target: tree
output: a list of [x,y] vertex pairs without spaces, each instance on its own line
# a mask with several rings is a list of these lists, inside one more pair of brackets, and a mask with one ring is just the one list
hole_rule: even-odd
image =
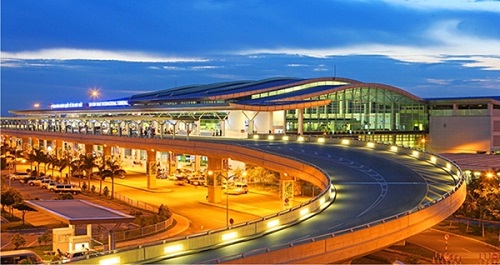
[[32,211],[36,211],[36,210],[32,208],[23,201],[21,201],[16,203],[12,206],[16,209],[22,212],[22,218],[23,226],[25,223],[25,216],[27,212]]
[[[48,159],[48,155],[42,150],[38,149],[33,149],[31,153],[28,156],[28,161],[31,163],[36,163],[37,165],[38,171],[40,171],[40,164],[42,163],[46,163]],[[38,172],[34,173],[37,174],[37,173]]]
[[[18,146],[13,147],[12,148],[10,144],[6,143],[5,142],[2,146],[1,151],[1,155],[6,157],[7,158],[8,158],[7,162],[12,163],[14,166],[14,171],[17,171],[16,164],[16,159],[24,156],[23,150],[22,149],[18,149]],[[11,160],[10,162],[8,161]]]
[[90,180],[93,169],[98,166],[95,161],[95,157],[91,154],[86,154],[88,155],[81,155],[80,158],[82,168],[84,172],[86,172],[88,184],[87,185],[89,188],[91,185]]
[[9,212],[12,217],[13,213],[13,205],[23,200],[22,195],[18,189],[12,188],[10,187],[6,189],[2,189],[1,195],[1,199],[2,209],[3,211],[5,206],[9,207]]
[[39,245],[42,245],[43,242],[43,245],[47,245],[48,243],[48,242],[52,241],[52,237],[49,230],[48,230],[42,235],[38,236],[38,241]]
[[168,207],[169,206],[163,206],[165,205],[161,204],[158,210],[158,215],[164,220],[170,218],[172,215],[172,213]]
[[60,161],[56,156],[50,155],[48,157],[47,164],[51,170],[51,175],[54,176],[55,176],[54,172],[55,168],[59,166],[59,161]]
[[18,233],[13,236],[10,243],[14,245],[16,250],[21,246],[22,246],[26,244],[26,240],[22,235]]
[[[95,157],[91,154],[83,155],[84,154],[80,155],[78,159],[72,161],[71,164],[71,170],[75,176],[79,176],[84,174],[85,173],[87,177],[88,181],[87,187],[90,187],[90,180],[91,174],[93,169],[98,166],[95,161]],[[80,178],[79,180],[79,186],[80,184]]]
[[114,197],[115,191],[115,177],[122,176],[125,174],[125,170],[121,169],[119,162],[110,158],[105,161],[104,160],[104,164],[107,169],[102,172],[102,176],[105,178],[107,177],[111,177],[111,199],[115,198]]

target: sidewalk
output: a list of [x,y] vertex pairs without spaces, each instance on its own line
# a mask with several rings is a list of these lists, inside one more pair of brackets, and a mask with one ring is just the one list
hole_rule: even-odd
[[[49,229],[52,227],[61,227],[62,222],[56,219],[47,213],[35,211],[37,212],[27,212],[25,219],[30,221],[26,221],[36,227],[46,227],[43,229],[39,229],[35,232],[31,229],[25,231],[21,230],[2,232],[2,241],[1,250],[10,250],[15,248],[10,243],[10,239],[16,234],[21,232],[27,241],[25,246],[37,245],[38,236],[42,235],[46,229],[45,228]],[[154,235],[136,239],[129,241],[117,242],[116,244],[117,248],[121,248],[144,244],[163,240],[177,236],[189,230],[190,226],[190,220],[183,216],[174,213],[173,217],[175,221],[175,225],[167,230]],[[131,207],[126,205],[111,201],[107,201],[85,195],[82,199],[94,204],[125,213],[130,214]],[[14,210],[14,215],[19,218],[22,218],[22,214],[19,210]]]

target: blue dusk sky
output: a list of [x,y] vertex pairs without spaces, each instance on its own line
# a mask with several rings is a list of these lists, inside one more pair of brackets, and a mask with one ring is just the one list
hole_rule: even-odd
[[90,89],[99,89],[101,101],[120,98],[135,94],[186,85],[242,80],[258,80],[273,77],[287,77],[308,78],[334,76],[395,86],[423,98],[447,97],[500,96],[500,1],[486,0],[237,0],[119,0],[1,0],[1,116],[12,116],[8,111],[32,109],[35,102],[45,109],[53,103],[90,102]]

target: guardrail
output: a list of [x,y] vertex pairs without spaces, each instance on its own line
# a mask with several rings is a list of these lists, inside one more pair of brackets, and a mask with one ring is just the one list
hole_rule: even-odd
[[[398,146],[392,146],[376,143],[369,143],[348,139],[323,138],[318,136],[317,141],[321,143],[363,147],[392,152],[401,155],[407,155],[416,159],[425,160],[437,167],[441,167],[450,172],[455,182],[455,187],[436,200],[399,214],[371,222],[367,224],[313,238],[260,249],[245,253],[237,254],[205,262],[206,263],[232,262],[253,263],[263,259],[271,263],[289,262],[290,257],[302,257],[301,262],[323,263],[325,258],[330,262],[336,262],[345,261],[348,256],[359,255],[377,247],[377,240],[381,239],[396,242],[403,240],[410,235],[420,232],[441,221],[454,212],[463,202],[465,198],[465,188],[463,175],[459,167],[451,161],[439,156]],[[329,175],[321,169],[309,164],[309,166],[321,171],[328,184],[327,188],[316,198],[290,209],[252,221],[244,223],[231,227],[208,231],[202,233],[179,238],[174,238],[132,248],[115,250],[106,255],[82,261],[78,261],[74,263],[105,263],[109,264],[128,263],[135,263],[139,261],[152,260],[159,257],[166,258],[187,254],[212,248],[231,244],[239,240],[258,237],[289,226],[306,219],[326,208],[335,198],[336,193],[334,187],[329,184]],[[374,233],[379,234],[379,239],[373,239]],[[305,141],[302,137],[298,136],[296,141]],[[287,158],[296,161],[301,161],[296,158]],[[266,138],[265,140],[271,141],[275,139]],[[287,141],[291,138],[287,138],[280,141]],[[446,200],[450,203],[439,203]]]
[[[317,137],[317,141],[321,143],[337,144],[349,146],[365,147],[392,152],[402,155],[407,155],[416,159],[425,160],[450,172],[455,183],[455,188],[442,195],[439,199],[424,204],[416,208],[391,216],[362,225],[339,231],[332,233],[325,234],[320,236],[282,244],[266,248],[257,249],[250,252],[236,254],[226,257],[205,261],[203,263],[219,263],[231,261],[231,263],[253,263],[261,260],[265,260],[270,263],[290,262],[290,257],[299,257],[301,256],[290,252],[300,253],[303,246],[308,249],[314,248],[314,245],[324,245],[335,244],[340,247],[327,248],[319,253],[315,253],[312,257],[293,261],[301,263],[346,262],[346,260],[338,257],[342,255],[341,251],[348,252],[352,255],[353,249],[343,246],[341,236],[353,246],[358,249],[365,239],[356,241],[352,239],[359,236],[360,232],[365,234],[370,233],[371,238],[381,230],[388,230],[392,231],[418,229],[416,227],[422,218],[432,219],[434,210],[439,217],[444,212],[451,214],[462,204],[465,198],[465,181],[461,169],[453,162],[445,158],[425,152],[418,151],[403,147],[359,141],[350,139],[342,139]],[[437,205],[448,198],[451,200],[457,200],[458,202],[451,205]],[[362,251],[367,251],[369,247],[365,246]],[[264,136],[266,140],[275,140],[270,138]],[[300,136],[295,139],[303,142],[305,139],[299,140]],[[256,140],[260,140],[257,136],[252,138]],[[395,224],[400,222],[400,228],[395,228],[399,225]],[[338,258],[331,256],[334,252]],[[455,198],[449,198],[455,194]],[[398,240],[403,240],[406,238],[401,238]],[[425,224],[423,227],[428,228]],[[325,259],[328,254],[330,256]],[[288,257],[284,259],[280,257]],[[306,141],[311,141],[310,138]],[[318,258],[318,255],[323,257]],[[367,241],[371,239],[366,238]]]

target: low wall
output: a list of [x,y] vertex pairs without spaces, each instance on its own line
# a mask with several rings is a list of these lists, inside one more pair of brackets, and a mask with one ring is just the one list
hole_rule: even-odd
[[[452,162],[438,156],[401,147],[343,139],[321,138],[306,139],[332,144],[356,146],[382,150],[413,157],[414,159],[425,160],[448,171],[455,181],[455,187],[443,195],[440,199],[424,205],[419,209],[414,209],[367,224],[347,230],[334,233],[328,233],[322,236],[291,243],[256,250],[249,253],[241,253],[213,260],[207,263],[259,263],[264,260],[269,263],[328,263],[347,262],[355,258],[386,247],[421,232],[445,219],[460,207],[465,199],[466,189],[460,168]],[[110,264],[143,262],[147,260],[154,261],[157,257],[165,258],[203,250],[218,246],[229,245],[243,238],[247,240],[294,224],[319,212],[330,204],[335,199],[335,190],[330,184],[329,176],[320,169],[298,160],[250,149],[217,143],[197,141],[160,141],[153,139],[140,139],[139,143],[134,143],[142,146],[143,141],[155,140],[155,149],[160,145],[175,144],[175,149],[179,148],[202,153],[209,152],[213,156],[219,155],[247,161],[258,161],[272,169],[285,167],[303,177],[319,184],[326,189],[317,197],[296,207],[255,221],[245,223],[226,229],[215,230],[180,238],[175,238],[128,249],[115,250],[107,255],[75,262],[83,264],[92,263],[106,263]],[[117,138],[110,136],[96,136],[100,138]],[[127,146],[132,144],[136,141],[128,141]]]

